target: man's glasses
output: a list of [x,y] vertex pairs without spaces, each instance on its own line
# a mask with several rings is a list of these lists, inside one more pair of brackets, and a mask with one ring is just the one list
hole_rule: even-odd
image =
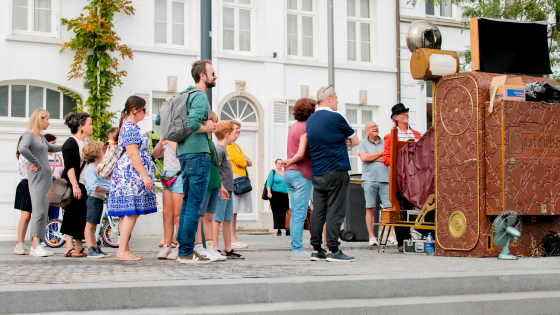
[[367,130],[375,128],[378,128],[378,126],[371,126],[366,129]]
[[333,85],[329,85],[328,87],[323,90],[322,94],[324,94],[326,90],[330,89],[328,88],[333,88]]

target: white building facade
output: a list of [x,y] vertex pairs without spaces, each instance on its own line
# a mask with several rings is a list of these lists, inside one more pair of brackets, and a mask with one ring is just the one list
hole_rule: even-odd
[[[213,63],[218,79],[216,87],[212,89],[213,109],[221,120],[237,119],[242,123],[242,133],[238,143],[254,163],[249,172],[253,187],[253,213],[239,217],[244,228],[267,228],[273,226],[268,204],[260,199],[261,190],[276,158],[286,158],[286,140],[289,127],[293,122],[291,108],[297,99],[306,96],[313,98],[320,87],[328,85],[327,62],[327,0],[212,0],[212,27]],[[74,34],[60,24],[60,17],[69,19],[79,16],[88,0],[7,0],[0,2],[0,49],[3,57],[0,61],[0,140],[4,153],[0,158],[0,212],[0,240],[16,240],[19,211],[13,209],[15,189],[19,181],[15,155],[17,139],[25,131],[29,115],[37,108],[46,108],[51,114],[51,125],[47,132],[57,135],[61,144],[70,134],[61,118],[75,106],[70,98],[60,93],[57,88],[63,88],[78,94],[85,100],[89,92],[82,79],[66,80],[75,53],[68,51],[60,52],[62,43],[69,41]],[[162,102],[194,83],[190,73],[192,63],[200,58],[200,0],[136,0],[132,2],[136,15],[115,14],[115,32],[134,52],[134,60],[120,60],[119,68],[128,71],[121,87],[115,87],[111,105],[111,111],[120,111],[130,94],[144,97],[148,104],[148,116],[140,125],[144,131],[159,131],[153,122]],[[362,137],[364,124],[370,120],[378,122],[382,135],[390,130],[390,109],[397,101],[396,8],[394,0],[334,0],[336,85],[340,111],[346,115]],[[415,87],[416,98],[413,94],[404,103],[411,108],[413,125],[422,132],[426,130],[425,111],[420,104],[426,101]],[[161,212],[139,219],[134,235],[162,234]],[[355,152],[350,152],[353,172],[362,172]],[[409,63],[402,59],[403,77]],[[401,11],[408,8],[405,0],[401,0]],[[407,29],[401,18],[401,33]],[[402,35],[401,46],[406,48]],[[403,78],[403,86],[409,84]],[[447,39],[444,32],[444,47]]]

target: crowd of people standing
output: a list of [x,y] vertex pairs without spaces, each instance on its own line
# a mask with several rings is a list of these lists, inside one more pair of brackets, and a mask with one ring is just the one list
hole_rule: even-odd
[[[109,216],[119,217],[120,241],[115,260],[136,261],[143,258],[130,250],[129,240],[138,217],[156,212],[157,208],[153,158],[164,158],[164,168],[160,178],[163,188],[163,219],[164,233],[157,258],[188,264],[200,264],[229,259],[245,259],[234,250],[249,247],[236,237],[237,214],[253,212],[248,169],[253,163],[236,142],[241,132],[241,124],[235,120],[218,122],[218,117],[209,107],[206,91],[216,85],[217,77],[209,59],[194,62],[191,71],[195,84],[185,90],[189,95],[185,104],[188,114],[185,125],[193,133],[184,140],[176,142],[161,139],[150,154],[151,141],[138,125],[146,116],[146,100],[135,95],[128,98],[121,113],[119,127],[106,130],[110,140],[104,144],[98,141],[87,141],[93,132],[92,118],[85,112],[66,114],[64,121],[72,135],[61,145],[56,145],[56,136],[41,133],[49,127],[49,112],[38,108],[31,116],[27,130],[20,138],[16,152],[21,180],[16,193],[15,208],[22,211],[14,253],[42,257],[54,254],[39,244],[45,241],[45,226],[50,214],[58,218],[58,208],[50,207],[45,198],[55,178],[65,179],[71,192],[71,199],[64,209],[60,231],[66,238],[65,257],[105,258],[110,256],[97,246],[94,232],[101,219],[105,202]],[[274,228],[280,236],[283,230],[292,239],[292,260],[354,261],[339,249],[340,228],[345,215],[350,166],[347,150],[360,144],[360,157],[364,164],[363,188],[366,194],[367,222],[371,245],[377,242],[371,231],[375,196],[380,194],[384,208],[392,207],[387,198],[387,181],[384,151],[388,143],[379,137],[377,125],[371,122],[366,125],[367,139],[360,141],[346,118],[337,111],[337,96],[333,86],[319,88],[316,100],[303,98],[294,103],[293,114],[296,121],[289,131],[287,145],[287,160],[275,160],[275,168],[269,173],[265,189],[273,212]],[[303,247],[303,231],[311,200],[313,209],[309,224],[313,253],[306,252]],[[33,223],[31,248],[26,246],[24,240],[31,218]],[[109,165],[105,159],[115,161],[107,177],[100,169]],[[406,110],[402,108],[394,120],[401,127],[399,118],[404,121]],[[220,251],[219,232],[221,225],[224,248]],[[286,222],[286,213],[291,204],[290,219]],[[217,137],[218,146],[212,140],[212,133]],[[156,125],[161,121],[158,113]]]

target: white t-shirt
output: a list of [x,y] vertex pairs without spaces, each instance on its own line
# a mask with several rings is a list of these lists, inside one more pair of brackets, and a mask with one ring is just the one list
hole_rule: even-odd
[[164,149],[164,171],[180,171],[181,169],[180,163],[178,159],[175,151],[167,144],[165,144]]

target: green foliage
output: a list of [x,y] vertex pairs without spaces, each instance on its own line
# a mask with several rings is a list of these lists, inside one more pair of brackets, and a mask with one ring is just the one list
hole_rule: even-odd
[[70,41],[63,44],[61,52],[67,49],[75,51],[74,61],[67,79],[72,79],[85,77],[85,81],[92,84],[88,98],[82,108],[87,107],[93,123],[94,129],[91,138],[103,141],[108,140],[105,132],[111,125],[111,121],[117,114],[108,110],[113,93],[113,87],[122,85],[121,77],[127,75],[126,71],[119,69],[119,63],[117,57],[111,57],[111,53],[118,52],[122,59],[133,58],[132,50],[125,45],[119,44],[120,39],[113,30],[114,25],[112,21],[115,13],[122,12],[128,15],[134,14],[134,9],[130,4],[131,0],[93,0],[83,9],[89,13],[70,20],[63,18],[61,20],[63,25],[67,25],[67,29],[74,31],[75,36]]
[[[553,73],[552,77],[557,81],[560,77],[560,36],[560,0],[447,0],[462,7],[462,22],[463,26],[468,27],[470,17],[476,17],[495,18],[534,22],[537,21],[547,21],[548,25],[549,51],[551,66]],[[461,61],[470,63],[470,48],[460,54],[464,57]],[[425,0],[423,2],[439,4],[441,0]],[[409,0],[408,3],[416,5],[419,0]],[[468,65],[461,63],[461,71]]]
[[72,109],[76,112],[82,112],[86,109],[85,108],[82,98],[79,95],[68,90],[60,87],[57,89],[62,92],[64,94],[68,96],[76,103],[76,107],[75,107]]

